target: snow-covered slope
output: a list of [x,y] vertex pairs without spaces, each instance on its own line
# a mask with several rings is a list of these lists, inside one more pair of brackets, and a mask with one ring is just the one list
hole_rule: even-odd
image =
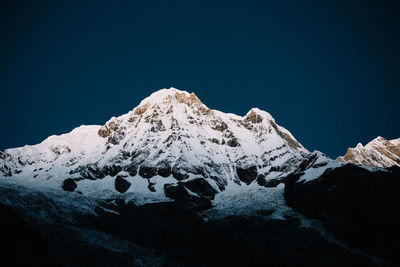
[[81,194],[107,198],[116,194],[122,194],[139,202],[165,201],[164,185],[204,178],[216,192],[222,191],[231,183],[238,185],[245,185],[257,183],[262,186],[273,180],[277,180],[296,170],[308,152],[292,135],[289,131],[278,125],[270,114],[254,107],[243,117],[210,109],[199,100],[195,94],[171,88],[159,90],[143,100],[136,108],[124,115],[111,118],[104,126],[81,126],[66,134],[58,136],[51,136],[38,145],[10,149],[0,152],[0,178],[15,183],[29,183],[37,187],[49,187],[81,192]]
[[382,167],[384,168],[396,165],[400,167],[400,138],[392,140],[387,140],[384,138],[379,136],[364,146],[360,143],[354,148],[349,148],[344,156],[338,157],[337,161],[342,163],[346,163],[361,164],[370,167]]

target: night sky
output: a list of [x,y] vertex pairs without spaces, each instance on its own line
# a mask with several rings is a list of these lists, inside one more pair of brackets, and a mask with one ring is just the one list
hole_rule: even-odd
[[268,111],[280,126],[284,126],[309,150],[320,150],[332,157],[345,153],[347,148],[360,142],[364,144],[379,135],[389,139],[400,137],[400,7],[389,1],[228,1],[48,1],[3,1],[0,5],[0,108],[1,114],[0,149],[39,143],[49,135],[65,133],[80,125],[103,124],[111,117],[125,114],[139,104],[142,99],[158,89],[173,87],[195,93],[210,108],[244,116],[253,106]]

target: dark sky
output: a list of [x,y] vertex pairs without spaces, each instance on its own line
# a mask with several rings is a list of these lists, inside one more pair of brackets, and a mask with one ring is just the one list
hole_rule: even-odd
[[309,150],[319,149],[332,157],[345,153],[347,147],[366,142],[380,135],[386,138],[400,138],[400,14],[400,7],[389,1],[182,1],[2,1],[0,5],[0,109],[2,116],[0,136],[0,149],[39,143],[49,135],[65,133],[82,124],[103,124],[112,116],[122,115],[135,107],[144,98],[156,90],[171,86],[197,94],[204,103],[214,109],[243,115],[254,106],[272,113],[278,124],[288,129]]

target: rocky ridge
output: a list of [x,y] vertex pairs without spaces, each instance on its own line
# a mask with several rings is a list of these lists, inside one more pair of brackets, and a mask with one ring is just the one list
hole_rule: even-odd
[[400,166],[400,138],[391,140],[388,140],[384,138],[379,136],[364,146],[359,142],[355,148],[349,148],[344,156],[341,156],[336,159],[338,162],[345,163],[360,164],[369,167],[380,167],[385,168],[393,166]]

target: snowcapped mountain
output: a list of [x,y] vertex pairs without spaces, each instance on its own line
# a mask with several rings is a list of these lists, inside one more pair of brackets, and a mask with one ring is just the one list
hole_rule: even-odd
[[[39,144],[10,149],[0,152],[0,177],[15,182],[28,182],[38,187],[63,188],[67,191],[76,191],[83,194],[107,198],[113,195],[122,193],[130,199],[147,202],[165,200],[165,188],[185,183],[184,189],[191,194],[201,194],[213,198],[215,193],[221,192],[228,187],[253,184],[264,186],[270,182],[279,180],[295,170],[305,158],[308,152],[292,135],[289,131],[278,125],[270,114],[254,107],[243,117],[210,109],[198,99],[195,94],[171,88],[159,90],[143,100],[139,105],[125,115],[113,117],[103,126],[80,126],[69,133],[58,136],[51,136]],[[199,185],[203,190],[198,190]]]
[[361,164],[369,167],[373,167],[373,166],[386,168],[395,165],[400,166],[400,138],[391,140],[387,140],[384,138],[379,136],[368,143],[364,146],[360,143],[354,148],[349,148],[344,156],[338,157],[337,161],[342,163],[346,163]]
[[[400,139],[389,141],[379,137],[364,147],[358,146],[336,161],[317,151],[309,152],[285,129],[277,124],[269,113],[253,108],[244,117],[211,109],[201,102],[195,94],[170,88],[153,93],[127,114],[112,118],[102,126],[81,126],[66,134],[49,137],[40,144],[10,149],[0,152],[0,210],[3,220],[13,225],[15,216],[9,216],[8,208],[36,228],[48,243],[52,260],[67,266],[85,265],[114,266],[157,266],[222,266],[263,266],[282,262],[282,266],[335,266],[339,265],[372,266],[370,260],[386,263],[374,254],[398,262],[398,220],[395,212],[400,190],[399,180],[400,168],[368,168],[343,163],[352,161],[368,165],[399,163]],[[30,238],[23,235],[19,240],[14,237],[21,230],[15,229],[12,238],[18,248]],[[373,255],[354,253],[352,247],[364,249]],[[370,221],[378,227],[370,228]]]

